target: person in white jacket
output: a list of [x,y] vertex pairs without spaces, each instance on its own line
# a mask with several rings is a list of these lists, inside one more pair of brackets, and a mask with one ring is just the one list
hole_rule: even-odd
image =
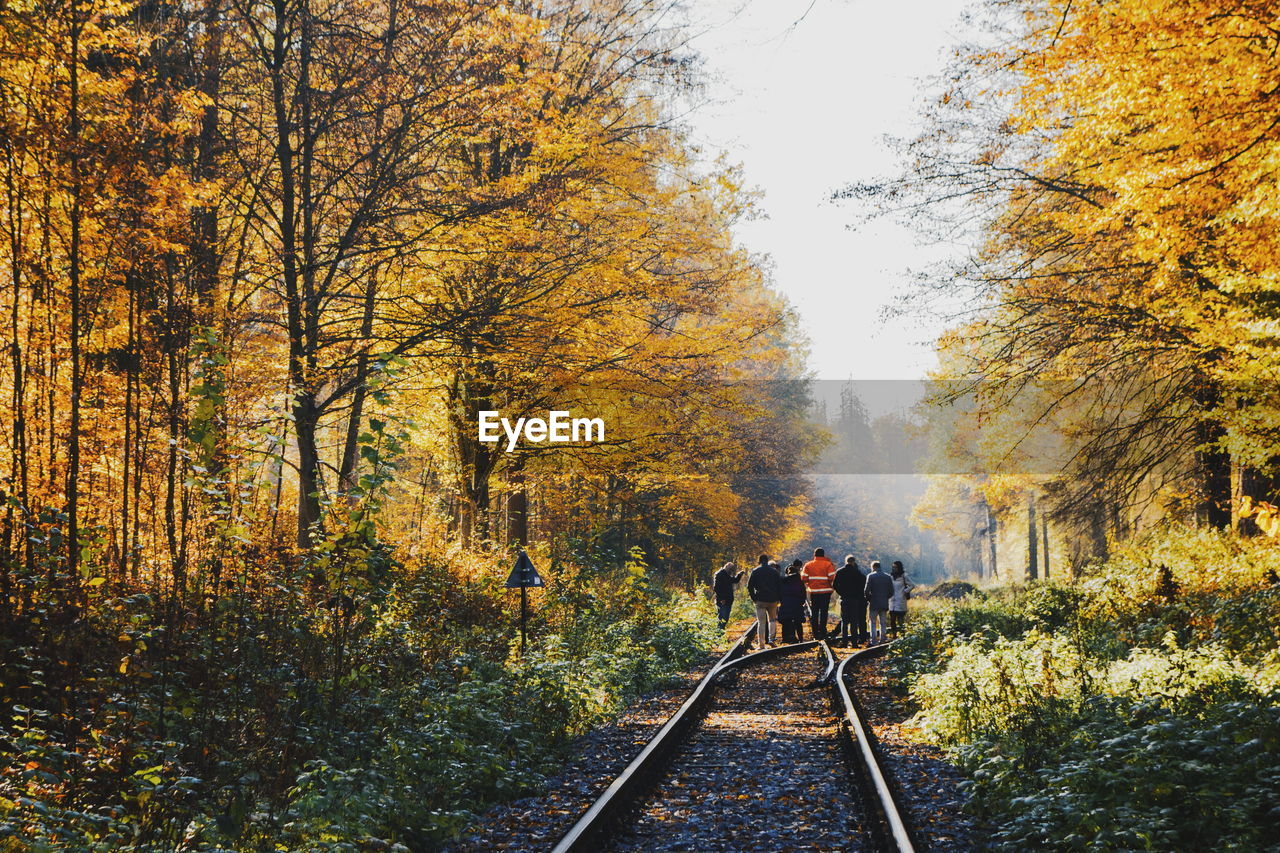
[[901,561],[894,561],[892,565],[891,576],[894,591],[890,604],[890,631],[895,639],[899,637],[901,630],[905,625],[909,595],[914,586],[907,577]]

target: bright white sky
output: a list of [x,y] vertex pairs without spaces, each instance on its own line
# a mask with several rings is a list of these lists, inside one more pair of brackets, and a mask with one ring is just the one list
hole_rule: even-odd
[[692,45],[703,54],[711,80],[707,104],[688,117],[695,143],[726,151],[730,160],[742,163],[747,184],[765,191],[761,206],[768,219],[741,223],[739,241],[751,251],[770,255],[775,263],[775,283],[798,311],[811,342],[811,366],[820,379],[900,379],[921,377],[934,363],[932,344],[945,324],[935,319],[885,315],[883,310],[905,291],[910,271],[937,250],[923,248],[909,230],[883,219],[848,230],[860,217],[856,204],[829,202],[832,192],[850,183],[875,180],[895,172],[896,160],[883,138],[912,136],[925,82],[939,72],[961,32],[960,15],[970,0],[827,0],[793,0],[689,0],[698,35]]

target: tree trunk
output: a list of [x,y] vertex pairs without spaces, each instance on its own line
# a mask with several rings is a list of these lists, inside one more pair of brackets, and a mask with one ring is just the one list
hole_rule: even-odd
[[[6,535],[16,534],[12,555],[12,566],[25,561],[29,572],[33,569],[33,554],[27,540],[25,524],[30,511],[26,409],[26,361],[20,341],[20,309],[23,285],[22,268],[23,248],[21,238],[24,229],[21,190],[14,178],[15,164],[10,151],[5,174],[12,299],[10,322],[10,347],[13,381],[11,404],[11,428],[13,437],[14,455],[11,467],[18,505],[17,521],[10,506]],[[0,568],[4,584],[4,605],[9,607],[11,583],[10,564]]]
[[[288,374],[293,395],[294,428],[299,457],[296,544],[301,551],[311,546],[311,527],[319,518],[319,462],[315,439],[317,417],[312,372],[314,356],[311,346],[309,315],[313,312],[309,293],[303,294],[304,280],[308,278],[305,260],[308,234],[305,225],[300,239],[298,232],[299,192],[295,170],[294,125],[290,117],[293,101],[286,92],[287,53],[296,37],[289,6],[284,0],[274,0],[272,6],[274,14],[270,63],[276,156],[280,172],[280,201],[281,273],[285,290],[289,352]],[[306,122],[309,117],[309,94],[306,90],[307,65],[305,60],[308,32],[304,19],[302,80],[300,86],[303,105],[302,127],[297,129],[302,137],[308,136]],[[299,263],[300,242],[304,245],[302,270]],[[304,194],[300,204],[305,209],[307,202]]]
[[1091,537],[1093,541],[1093,558],[1098,561],[1105,561],[1109,555],[1109,549],[1105,531],[1105,506],[1100,504],[1091,517]]
[[1128,539],[1130,531],[1130,525],[1124,509],[1117,503],[1111,505],[1111,517],[1113,533],[1117,542],[1121,542]]
[[122,478],[120,524],[120,546],[118,572],[119,580],[123,582],[127,574],[130,549],[130,517],[131,507],[136,513],[136,506],[131,506],[131,479],[134,475],[132,464],[135,455],[134,444],[136,437],[134,430],[134,392],[138,374],[136,362],[138,349],[136,315],[138,281],[129,281],[127,307],[126,386],[123,412],[124,424],[124,435],[122,453]]
[[492,531],[490,514],[491,506],[491,496],[489,472],[476,469],[474,474],[469,495],[473,513],[472,528],[472,534],[477,542],[485,545],[491,539]]
[[274,449],[277,456],[275,471],[275,486],[271,511],[271,527],[270,538],[273,543],[276,539],[278,520],[281,505],[286,447],[287,449],[289,419],[282,410],[281,417],[281,430],[280,437]]
[[[356,384],[353,391],[352,405],[347,427],[339,473],[339,490],[345,493],[352,492],[357,482],[356,474],[358,465],[359,438],[363,417],[363,409],[367,393],[369,358],[367,349],[363,349],[357,356],[356,373]],[[361,340],[368,341],[372,335],[376,288],[376,269],[370,273],[366,286],[361,326]]]
[[1048,522],[1047,516],[1042,512],[1041,517],[1042,551],[1042,556],[1043,576],[1046,581],[1050,578],[1050,560],[1049,545]]
[[294,407],[294,429],[299,459],[299,472],[297,534],[297,547],[301,550],[308,550],[313,543],[313,526],[319,524],[321,511],[320,493],[322,484],[316,438],[318,417],[314,394],[304,390],[295,396]]
[[[1229,454],[1217,445],[1226,434],[1221,425],[1205,416],[1200,421],[1197,427],[1198,448],[1196,454],[1201,480],[1200,502],[1197,513],[1198,524],[1221,529],[1227,529],[1232,523],[1231,500],[1232,493],[1231,473],[1232,461]],[[1211,412],[1218,402],[1218,395],[1214,392],[1201,395],[1200,404],[1204,412]]]
[[523,472],[518,466],[508,478],[510,490],[507,497],[507,533],[506,537],[508,545],[527,547],[529,540],[528,509],[528,499]]
[[[218,330],[215,296],[220,262],[218,247],[218,208],[212,203],[193,210],[190,268],[191,288],[200,316],[198,322],[209,330],[210,349],[203,353],[205,358],[217,359],[224,355],[227,346],[226,335]],[[218,97],[221,80],[221,45],[220,0],[205,0],[203,23],[206,34],[206,46],[198,89],[209,100],[202,114],[196,144],[193,178],[200,181],[211,181],[217,178],[218,132]],[[228,474],[230,468],[226,431],[227,424],[225,393],[214,401],[214,410],[203,428],[213,433],[210,451],[203,461],[210,481],[224,483],[221,497],[214,500],[222,504],[223,520],[233,517],[236,488]],[[204,538],[212,548],[208,557],[213,594],[218,595],[227,540],[224,523],[211,512],[204,523]]]
[[1027,510],[1028,550],[1027,577],[1030,582],[1038,579],[1038,532],[1036,520],[1036,505],[1035,496],[1032,492],[1028,498]]
[[462,544],[469,547],[472,543],[474,508],[464,494],[457,497],[456,526],[457,536]]
[[998,520],[988,504],[984,504],[987,521],[986,531],[988,539],[990,566],[990,572],[992,579],[999,579],[997,555],[998,537]]
[[171,269],[167,279],[167,301],[165,321],[165,342],[169,397],[167,403],[168,452],[166,470],[165,515],[165,531],[173,580],[173,595],[180,600],[184,595],[186,577],[185,555],[179,537],[178,505],[180,497],[178,493],[181,473],[179,461],[179,448],[183,442],[181,370],[178,337],[178,319],[176,315],[176,289]]
[[[147,445],[150,421],[147,432],[143,432],[141,414],[143,407],[140,403],[134,407],[133,418],[133,432],[135,446],[132,505],[134,509],[132,514],[130,535],[131,549],[129,565],[130,578],[136,581],[139,575],[139,565],[141,556],[140,533],[143,476],[147,454]],[[140,347],[137,364],[139,389],[140,395],[143,359],[143,351]],[[156,396],[153,389],[152,399],[147,411],[154,411]],[[155,519],[154,498],[150,518]],[[154,548],[154,537],[151,546]]]
[[78,3],[71,0],[69,9],[71,42],[69,80],[70,113],[69,118],[71,189],[69,271],[71,391],[66,495],[67,517],[67,574],[73,584],[78,577],[79,546],[79,492],[81,425],[81,397],[82,389],[80,332],[82,307],[81,300],[82,182],[80,148],[81,140],[78,75],[80,26],[78,20]]

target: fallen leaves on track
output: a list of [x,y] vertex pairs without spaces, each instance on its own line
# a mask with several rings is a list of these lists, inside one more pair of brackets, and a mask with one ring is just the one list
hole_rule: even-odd
[[831,709],[829,687],[812,684],[823,668],[814,653],[799,653],[744,669],[718,691],[707,715],[678,752],[665,778],[641,807],[638,817],[608,848],[615,853],[647,851],[831,851],[858,851],[870,848],[862,833],[860,806],[856,802],[837,738],[836,720]]

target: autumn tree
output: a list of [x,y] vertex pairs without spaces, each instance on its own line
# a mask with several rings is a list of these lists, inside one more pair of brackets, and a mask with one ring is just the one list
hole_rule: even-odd
[[1275,452],[1270,386],[1258,381],[1271,358],[1257,331],[1266,323],[1271,260],[1256,236],[1272,214],[1258,192],[1273,180],[1268,158],[1276,140],[1263,68],[1275,39],[1265,4],[996,2],[986,4],[984,45],[963,51],[933,112],[933,130],[907,146],[912,176],[896,184],[855,190],[894,199],[890,204],[931,217],[937,225],[986,236],[984,250],[969,264],[936,279],[950,299],[965,291],[972,320],[963,329],[969,361],[959,375],[980,375],[988,393],[1027,424],[1051,421],[1071,448],[1042,510],[1065,523],[1126,536],[1151,505],[1221,527],[1231,522],[1232,491],[1264,489]]
[[[7,7],[5,80],[5,175],[9,373],[16,500],[10,507],[9,529],[25,531],[14,544],[30,571],[38,561],[54,566],[49,540],[34,531],[45,529],[64,544],[72,582],[84,548],[94,558],[107,549],[122,569],[131,548],[130,499],[140,484],[136,434],[141,367],[138,349],[141,313],[170,298],[198,189],[181,157],[169,157],[190,138],[199,109],[199,97],[171,73],[163,59],[173,23],[133,5],[74,3],[46,15],[33,8]],[[65,511],[65,528],[56,514]]]

